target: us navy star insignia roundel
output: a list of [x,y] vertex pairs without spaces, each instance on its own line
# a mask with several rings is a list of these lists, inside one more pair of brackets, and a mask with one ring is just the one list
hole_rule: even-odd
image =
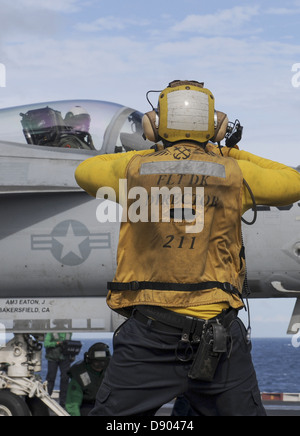
[[72,220],[68,220],[60,223],[55,227],[50,235],[31,235],[31,246],[32,250],[50,250],[55,259],[62,264],[70,266],[76,266],[85,262],[93,249],[107,249],[111,248],[111,234],[107,233],[91,234],[86,226],[78,221]]

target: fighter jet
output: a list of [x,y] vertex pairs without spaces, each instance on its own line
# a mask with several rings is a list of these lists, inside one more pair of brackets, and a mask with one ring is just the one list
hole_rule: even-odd
[[[116,266],[116,254],[119,232],[119,222],[98,223],[97,212],[100,201],[90,197],[77,186],[74,176],[75,169],[81,161],[98,154],[117,153],[150,148],[153,144],[142,137],[142,112],[110,102],[81,100],[50,102],[0,110],[0,200],[1,204],[0,225],[0,275],[0,318],[7,331],[22,332],[42,332],[55,328],[51,321],[59,319],[65,321],[66,328],[73,331],[94,330],[112,331],[111,314],[104,301],[107,292],[106,283],[112,279]],[[300,235],[299,231],[300,213],[300,203],[280,208],[258,207],[258,219],[254,226],[244,226],[244,236],[247,253],[248,281],[252,298],[294,298],[300,296]]]
[[94,200],[81,190],[76,183],[74,176],[75,169],[81,161],[100,153],[118,153],[149,146],[142,137],[141,124],[142,114],[133,109],[112,103],[97,101],[62,101],[0,110],[0,200],[1,204],[0,231],[1,280],[0,287],[0,318],[7,331],[35,332],[39,333],[52,328],[52,320],[63,319],[67,330],[112,331],[111,315],[105,304],[106,283],[114,275],[119,223],[99,224],[96,215],[99,200]]
[[[107,283],[112,280],[116,267],[116,255],[120,225],[119,221],[102,223],[97,218],[97,210],[102,200],[91,198],[77,186],[74,176],[75,168],[84,160],[97,154],[124,153],[133,150],[149,149],[153,144],[142,137],[142,113],[131,108],[104,101],[78,100],[49,102],[0,110],[0,202],[1,206],[0,223],[0,331],[12,332],[16,335],[8,345],[0,344],[0,397],[2,388],[17,396],[32,392],[35,381],[31,378],[40,365],[40,349],[29,335],[37,335],[52,331],[113,331],[119,321],[106,305]],[[244,226],[250,298],[300,298],[300,208],[300,203],[281,208],[258,207],[258,218],[255,226]],[[66,413],[55,406],[39,386],[38,397],[58,414]],[[300,320],[300,302],[296,306],[290,329],[294,334],[293,326]],[[5,414],[7,402],[0,398],[0,414]],[[2,365],[9,365],[9,371],[1,372]],[[23,376],[23,385],[18,384]]]
[[[32,376],[40,370],[41,360],[40,334],[52,331],[67,331],[102,332],[114,330],[113,317],[105,302],[107,281],[112,279],[116,266],[116,253],[119,234],[119,222],[100,224],[97,219],[97,209],[101,201],[90,197],[77,186],[74,176],[75,169],[83,160],[98,154],[125,152],[134,149],[149,148],[153,144],[145,142],[142,136],[141,113],[131,108],[103,101],[61,101],[4,109],[0,110],[0,258],[0,415],[13,415],[24,409],[24,403],[17,398],[33,392],[56,413],[62,415],[67,413],[56,405]],[[14,337],[8,344],[2,343],[9,332],[14,333]]]

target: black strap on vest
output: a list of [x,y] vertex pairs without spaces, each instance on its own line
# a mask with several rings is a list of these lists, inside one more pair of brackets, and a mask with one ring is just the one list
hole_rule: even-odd
[[226,292],[231,294],[235,294],[241,297],[241,293],[232,284],[228,283],[224,283],[216,281],[213,281],[198,283],[187,284],[175,283],[155,282],[137,281],[125,283],[111,282],[108,283],[108,289],[112,291],[136,291],[145,289],[163,291],[178,291],[182,292],[199,291],[203,291],[209,289],[218,288]]

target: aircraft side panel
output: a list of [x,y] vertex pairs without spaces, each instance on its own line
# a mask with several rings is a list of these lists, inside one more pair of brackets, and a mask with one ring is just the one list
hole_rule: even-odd
[[[244,226],[243,230],[246,249],[246,254],[249,284],[252,292],[251,298],[297,298],[300,294],[300,204],[296,203],[293,205],[279,208],[271,207],[258,207],[258,221],[252,226]],[[251,219],[252,212],[248,212],[246,218]]]
[[[1,214],[0,220],[0,318],[17,331],[21,321],[40,320],[40,328],[36,325],[36,331],[41,330],[55,318],[70,320],[74,330],[81,327],[85,330],[110,330],[110,311],[106,306],[107,282],[113,278],[116,266],[116,254],[119,231],[119,223],[100,224],[97,220],[96,212],[101,200],[94,200],[83,192],[62,193],[46,193],[2,195],[0,199]],[[21,329],[24,333],[24,321]],[[93,318],[94,326],[90,325]]]

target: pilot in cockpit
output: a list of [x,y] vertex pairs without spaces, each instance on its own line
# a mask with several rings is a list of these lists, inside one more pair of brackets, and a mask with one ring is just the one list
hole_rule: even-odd
[[43,146],[65,148],[72,148],[90,150],[95,150],[91,134],[89,133],[91,118],[85,109],[77,105],[68,112],[64,120],[60,112],[48,107],[28,111],[26,114],[21,113],[21,122],[26,140],[28,144]]
[[89,132],[90,128],[91,118],[89,114],[83,107],[79,106],[74,106],[66,115],[64,121],[67,127],[72,129],[72,131],[76,132],[76,136],[85,144],[91,149],[93,150],[95,149],[93,143],[92,138]]

